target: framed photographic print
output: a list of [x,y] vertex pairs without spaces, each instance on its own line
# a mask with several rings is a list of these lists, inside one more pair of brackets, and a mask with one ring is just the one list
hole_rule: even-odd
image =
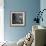
[[11,12],[11,26],[24,26],[25,24],[25,12]]

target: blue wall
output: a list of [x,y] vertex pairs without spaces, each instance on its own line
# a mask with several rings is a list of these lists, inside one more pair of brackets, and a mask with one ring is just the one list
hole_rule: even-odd
[[[42,18],[43,16],[43,21],[44,22],[40,21],[40,25],[45,26],[46,28],[46,10],[43,12]],[[46,4],[46,0],[41,0],[40,3],[40,10],[43,11],[41,10],[46,9]]]
[[[21,38],[25,36],[29,31],[31,31],[32,26],[34,17],[36,17],[36,16],[35,12],[38,11],[39,11],[40,7],[40,0],[4,0],[4,36],[5,40],[10,41],[17,41]],[[26,15],[26,25],[23,27],[10,27],[10,12],[13,11],[24,11]]]

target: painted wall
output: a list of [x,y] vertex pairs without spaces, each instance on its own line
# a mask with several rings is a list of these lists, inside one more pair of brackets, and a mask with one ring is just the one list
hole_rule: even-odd
[[[39,12],[40,6],[40,0],[4,0],[4,36],[5,40],[10,41],[17,41],[21,38],[25,36],[29,31],[31,31],[34,17],[36,17],[36,14],[35,14],[38,10]],[[24,11],[26,15],[26,25],[23,27],[10,27],[10,12],[13,11]]]
[[[41,25],[46,27],[46,10],[43,12],[42,18],[43,16],[43,23],[41,20],[40,25]],[[40,3],[40,7],[41,11],[44,9],[46,9],[46,4],[46,0],[41,0]]]

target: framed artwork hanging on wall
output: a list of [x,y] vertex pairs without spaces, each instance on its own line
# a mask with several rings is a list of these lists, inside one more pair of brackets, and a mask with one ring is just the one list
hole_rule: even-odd
[[25,24],[25,12],[11,12],[11,23],[10,21],[11,25],[12,26],[24,26]]

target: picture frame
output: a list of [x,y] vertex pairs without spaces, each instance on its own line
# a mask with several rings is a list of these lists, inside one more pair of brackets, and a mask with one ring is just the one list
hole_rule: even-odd
[[11,12],[11,23],[10,21],[11,25],[12,26],[24,26],[25,24],[25,12]]

